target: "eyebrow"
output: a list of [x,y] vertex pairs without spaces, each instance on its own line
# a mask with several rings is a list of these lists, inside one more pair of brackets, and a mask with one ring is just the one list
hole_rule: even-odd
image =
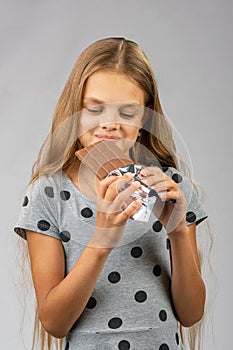
[[90,97],[85,98],[83,99],[83,103],[88,102],[96,103],[97,104],[101,104],[105,103],[105,102],[96,98]]
[[[83,99],[83,104],[90,102],[96,104],[102,104],[106,103],[105,101],[97,99],[97,98],[92,97],[88,97]],[[131,107],[140,106],[140,104],[135,102],[114,102],[117,103],[122,104],[122,107]],[[114,103],[113,101],[112,103]]]

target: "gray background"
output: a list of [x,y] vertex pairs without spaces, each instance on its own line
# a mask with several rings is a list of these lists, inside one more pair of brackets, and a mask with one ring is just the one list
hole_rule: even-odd
[[[157,77],[162,103],[165,111],[182,137],[190,155],[195,179],[201,184],[205,191],[207,208],[212,225],[215,243],[212,258],[218,288],[214,306],[213,332],[215,337],[216,349],[232,349],[232,337],[231,314],[233,309],[232,294],[232,219],[231,215],[232,191],[231,177],[232,173],[232,87],[233,83],[232,68],[232,15],[233,3],[229,0],[181,0],[97,1],[60,1],[51,0],[33,1],[1,0],[0,21],[1,50],[0,66],[1,170],[1,199],[0,204],[1,224],[0,266],[1,270],[0,315],[1,349],[20,350],[24,347],[18,336],[20,318],[15,289],[15,238],[12,232],[19,200],[23,189],[30,176],[31,166],[35,159],[40,145],[48,131],[54,106],[75,61],[82,50],[90,43],[100,38],[110,36],[123,36],[138,42],[149,56]],[[210,330],[206,333],[204,349],[213,350],[214,346]]]

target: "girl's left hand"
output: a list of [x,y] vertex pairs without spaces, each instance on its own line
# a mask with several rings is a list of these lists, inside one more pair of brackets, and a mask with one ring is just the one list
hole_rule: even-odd
[[[168,234],[170,235],[174,233],[179,232],[186,226],[186,211],[187,205],[185,197],[182,191],[179,187],[175,181],[174,181],[161,170],[157,167],[147,167],[142,170],[139,174],[143,182],[154,189],[158,194],[160,198],[157,199],[153,210],[154,215],[158,218],[161,223],[165,228]],[[168,201],[175,198],[175,203]]]

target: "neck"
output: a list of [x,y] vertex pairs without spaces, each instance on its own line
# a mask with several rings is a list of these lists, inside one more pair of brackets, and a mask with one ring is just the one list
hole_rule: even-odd
[[67,175],[78,189],[82,193],[89,198],[93,200],[96,200],[96,187],[98,186],[99,180],[89,168],[83,165],[82,165],[77,169],[69,169],[65,171]]

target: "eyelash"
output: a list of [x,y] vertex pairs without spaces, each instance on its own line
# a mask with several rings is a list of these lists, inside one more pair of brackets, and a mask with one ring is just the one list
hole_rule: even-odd
[[[98,115],[102,113],[103,111],[103,109],[96,109],[86,108],[89,113],[93,115]],[[120,112],[120,116],[125,119],[130,119],[134,117],[135,117],[136,114],[129,114]]]
[[124,113],[120,113],[120,114],[123,118],[130,119],[134,117],[135,117],[136,114],[130,114]]
[[86,108],[89,113],[95,115],[102,113],[103,110],[101,109],[100,111],[99,109],[97,110],[89,108]]

